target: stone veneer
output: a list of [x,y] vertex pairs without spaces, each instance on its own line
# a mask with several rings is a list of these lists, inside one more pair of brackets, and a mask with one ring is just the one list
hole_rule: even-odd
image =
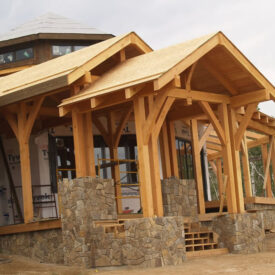
[[148,267],[155,267],[180,264],[185,260],[185,251],[184,226],[183,217],[160,217],[156,218],[144,218],[125,221],[125,226],[124,224],[125,233],[119,236],[113,233],[104,233],[102,227],[94,228],[92,231],[91,235],[93,262],[92,266],[113,266],[124,265]]
[[150,267],[182,263],[185,257],[184,234],[184,230],[183,217],[145,218],[125,221],[123,232],[117,234],[113,233],[106,233],[103,227],[98,225],[98,221],[103,220],[113,220],[117,218],[115,200],[115,190],[112,180],[106,180],[88,177],[69,181],[65,180],[60,184],[59,191],[61,198],[62,228],[63,232],[64,256],[64,263],[70,265],[78,265],[86,267],[129,265],[137,265]]
[[179,179],[175,177],[171,177],[162,181],[162,193],[164,212],[164,216],[180,216],[191,217],[194,221],[198,221],[198,209],[197,200],[196,183],[194,179],[189,180]]
[[0,237],[0,249],[1,253],[10,254],[21,255],[29,257],[33,259],[39,260],[41,262],[60,264],[64,263],[62,232],[61,229],[53,229],[49,230],[39,231],[33,232],[29,232],[6,235]]
[[264,226],[264,222],[262,213],[245,213],[241,214],[228,214],[216,217],[213,221],[212,230],[219,235],[218,240],[220,247],[227,247],[231,253],[241,254],[242,253],[254,253],[263,251],[264,248],[263,241],[265,237]]
[[61,206],[61,217],[64,252],[64,263],[70,265],[79,265],[87,267],[92,267],[91,248],[91,239],[90,237],[92,225],[94,220],[110,220],[117,219],[117,215],[115,199],[115,192],[113,180],[109,179],[104,179],[87,177],[70,180],[64,179],[62,183],[59,184],[59,190]]

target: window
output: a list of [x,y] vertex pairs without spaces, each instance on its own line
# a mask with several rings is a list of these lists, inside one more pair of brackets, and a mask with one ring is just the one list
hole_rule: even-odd
[[60,56],[65,55],[74,51],[80,50],[81,49],[87,46],[83,45],[78,45],[74,46],[68,45],[53,45],[52,48],[52,52],[53,56]]
[[192,147],[191,142],[183,139],[177,138],[176,139],[176,146],[178,158],[179,174],[181,179],[193,179],[194,177],[193,166],[192,151]]
[[10,53],[5,53],[0,55],[0,64],[5,64],[10,63],[15,61],[14,54],[13,52],[8,52]]
[[17,61],[33,58],[33,50],[32,48],[29,48],[25,49],[19,50],[15,52],[16,60]]
[[22,49],[12,52],[11,52],[0,54],[0,64],[7,64],[9,63],[18,61],[28,59],[33,58],[33,48],[25,48],[27,49]]

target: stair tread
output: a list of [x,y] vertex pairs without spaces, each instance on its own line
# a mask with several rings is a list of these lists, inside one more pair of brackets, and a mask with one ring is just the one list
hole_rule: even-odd
[[204,240],[209,238],[207,237],[197,237],[195,238],[185,238],[185,241],[196,240]]
[[214,242],[212,243],[207,243],[195,244],[191,244],[185,245],[185,247],[189,247],[202,246],[212,245],[216,245],[218,244]]
[[213,235],[213,232],[211,231],[193,231],[195,232],[190,231],[192,232],[187,232],[184,234],[201,234],[212,233]]
[[190,251],[186,252],[186,257],[189,258],[195,257],[206,256],[221,255],[228,254],[229,252],[227,248],[214,248],[212,249],[206,250],[194,251]]

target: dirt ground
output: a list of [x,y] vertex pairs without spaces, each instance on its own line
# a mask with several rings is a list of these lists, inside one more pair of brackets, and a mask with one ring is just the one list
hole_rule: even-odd
[[231,254],[211,257],[207,257],[187,260],[184,264],[177,266],[171,266],[160,268],[148,269],[136,268],[115,268],[93,269],[83,269],[75,267],[69,267],[60,265],[46,264],[41,263],[22,256],[11,256],[0,254],[0,258],[4,258],[10,261],[6,263],[0,261],[0,274],[31,274],[68,275],[109,274],[124,275],[129,274],[133,275],[146,274],[155,275],[194,274],[198,274],[202,275],[207,274],[254,274],[275,275],[275,234],[271,234],[266,240],[267,246],[267,251],[263,253],[244,255],[235,255]]

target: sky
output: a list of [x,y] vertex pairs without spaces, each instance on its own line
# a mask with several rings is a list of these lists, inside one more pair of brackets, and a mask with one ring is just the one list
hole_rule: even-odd
[[[3,34],[12,28],[50,11],[115,35],[123,34],[133,30],[154,49],[158,49],[217,31],[222,31],[261,72],[274,86],[275,84],[275,1],[269,0],[171,0],[0,0],[1,5],[0,14],[0,34]],[[268,102],[260,105],[260,110],[275,117],[275,102]]]

